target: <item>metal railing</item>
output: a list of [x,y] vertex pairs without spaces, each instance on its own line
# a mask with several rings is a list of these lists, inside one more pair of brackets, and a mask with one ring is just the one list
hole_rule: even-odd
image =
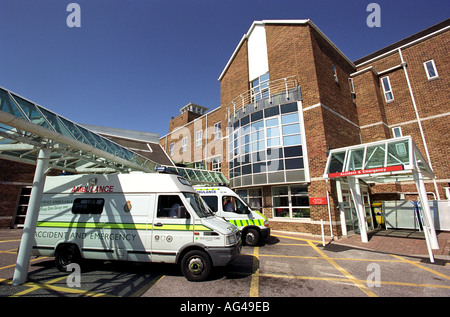
[[244,107],[250,104],[254,104],[257,108],[257,102],[263,99],[268,98],[271,103],[273,96],[281,93],[285,93],[289,97],[289,90],[294,88],[298,86],[296,75],[287,77],[271,81],[265,84],[263,87],[259,86],[246,91],[235,98],[231,102],[227,104],[226,108],[228,112],[228,116],[230,116],[230,111],[232,115],[239,109]]

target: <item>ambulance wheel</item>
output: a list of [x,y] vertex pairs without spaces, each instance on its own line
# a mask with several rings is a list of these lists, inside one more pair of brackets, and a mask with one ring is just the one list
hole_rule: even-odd
[[63,245],[58,247],[56,251],[55,258],[55,263],[58,270],[62,272],[67,272],[67,266],[72,263],[77,263],[80,258],[78,250],[76,246],[71,244],[65,244]]
[[182,259],[181,264],[181,270],[184,276],[190,281],[196,281],[196,282],[205,280],[208,276],[211,270],[211,261],[209,257],[205,252],[198,250],[193,250],[186,253]]
[[248,229],[245,235],[245,241],[246,245],[251,246],[255,246],[259,243],[260,235],[258,231],[258,230],[251,228],[252,229]]

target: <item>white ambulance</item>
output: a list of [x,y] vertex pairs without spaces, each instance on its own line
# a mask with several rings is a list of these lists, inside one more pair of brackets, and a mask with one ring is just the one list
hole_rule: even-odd
[[255,246],[265,239],[270,236],[269,220],[264,215],[257,211],[252,209],[246,202],[231,189],[225,186],[205,187],[206,186],[193,186],[213,212],[218,216],[222,217],[229,222],[237,226],[241,232],[243,241],[248,245]]
[[225,266],[240,253],[241,245],[240,233],[237,227],[212,214],[209,209],[187,180],[177,175],[153,173],[132,173],[115,175],[79,175],[47,177],[36,230],[32,255],[53,256],[59,270],[66,271],[68,264],[84,259],[115,260],[145,262],[177,263],[181,265],[181,270],[187,279],[193,281],[201,281],[207,278],[213,266]]

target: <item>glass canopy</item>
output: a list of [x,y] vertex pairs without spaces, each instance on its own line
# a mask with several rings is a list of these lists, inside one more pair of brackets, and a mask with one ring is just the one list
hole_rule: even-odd
[[325,178],[329,178],[353,176],[363,179],[369,183],[382,183],[409,180],[413,179],[412,170],[420,170],[424,177],[429,178],[435,178],[434,174],[410,136],[397,138],[352,146],[336,149],[330,151],[324,175]]
[[174,166],[164,166],[165,168],[170,170],[182,176],[191,182],[192,185],[199,184],[211,184],[228,183],[228,181],[224,175],[220,172],[206,170],[198,169],[187,168]]
[[69,120],[12,92],[0,87],[0,158],[35,164],[40,147],[51,148],[51,152],[50,167],[72,172],[126,172],[132,170],[138,170],[153,173],[156,169],[156,163]]

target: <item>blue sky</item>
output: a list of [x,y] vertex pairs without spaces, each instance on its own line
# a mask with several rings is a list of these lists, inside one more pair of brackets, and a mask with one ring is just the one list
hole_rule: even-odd
[[[218,78],[241,38],[255,20],[286,19],[311,19],[351,60],[355,60],[444,20],[449,17],[450,4],[448,0],[409,1],[319,0],[314,1],[292,0],[56,0],[0,0],[0,86],[7,88],[75,122],[166,134],[170,117],[178,115],[181,107],[192,102],[214,109],[220,105],[220,86]],[[367,5],[372,2],[379,3],[381,10],[381,28],[369,28],[366,23]],[[69,28],[66,23],[67,5],[72,2],[79,4],[81,11],[81,28]]]

